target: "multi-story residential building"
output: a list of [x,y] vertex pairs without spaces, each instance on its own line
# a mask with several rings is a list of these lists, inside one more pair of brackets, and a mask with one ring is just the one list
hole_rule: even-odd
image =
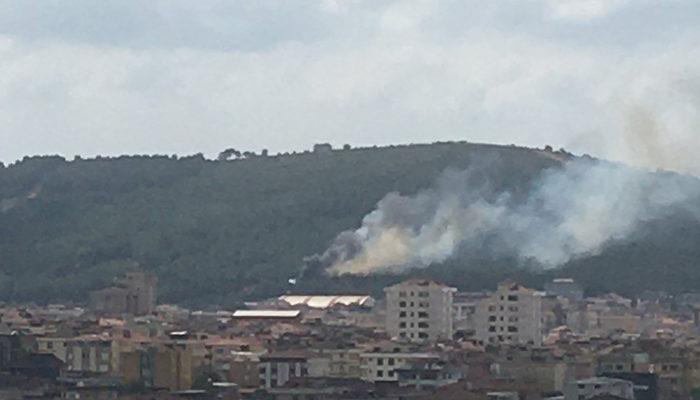
[[454,333],[463,337],[466,336],[473,336],[475,332],[476,321],[474,320],[479,302],[489,297],[489,293],[481,292],[470,293],[468,292],[458,292],[453,295],[453,327]]
[[564,400],[585,400],[597,398],[603,398],[603,396],[614,396],[613,398],[632,400],[634,399],[634,391],[632,382],[625,380],[601,377],[587,379],[576,381],[572,381],[567,384],[564,393]]
[[153,273],[139,272],[130,272],[114,286],[96,291],[90,293],[90,298],[91,308],[98,313],[113,315],[129,314],[136,315],[144,315],[153,313],[156,305],[156,298],[157,278]]
[[384,289],[386,296],[386,310],[385,325],[387,333],[392,337],[402,340],[415,341],[434,341],[452,339],[453,333],[453,295],[457,289],[429,280],[409,280]]
[[42,354],[52,354],[62,361],[67,363],[67,342],[71,339],[67,338],[47,337],[40,337],[36,339],[36,352]]
[[140,383],[149,388],[160,389],[165,389],[173,391],[190,389],[193,382],[195,373],[193,365],[192,349],[185,345],[176,343],[172,341],[166,341],[155,343],[145,343],[141,347],[129,349],[120,353],[120,376],[125,383]]
[[542,316],[542,300],[543,294],[511,281],[505,281],[498,285],[497,290],[489,297],[481,301],[478,305],[475,318],[476,324],[476,338],[485,344],[531,344],[540,345],[543,339]]
[[259,369],[260,386],[267,389],[283,386],[291,379],[309,377],[309,361],[311,355],[303,351],[286,351],[284,352],[269,353],[260,356]]
[[97,335],[86,335],[66,341],[65,352],[66,362],[68,371],[95,373],[113,375],[118,373],[119,369],[119,343],[115,340]]
[[505,381],[526,382],[537,387],[543,392],[558,392],[563,390],[569,374],[569,367],[565,361],[545,352],[540,353],[534,349],[518,354],[508,353],[496,358],[490,366],[492,376]]
[[361,367],[363,372],[362,380],[373,382],[399,382],[399,370],[406,370],[419,363],[423,365],[427,365],[429,370],[432,364],[436,365],[442,361],[439,354],[419,352],[402,352],[404,351],[390,352],[382,350],[364,353],[361,355],[362,363]]
[[463,378],[463,371],[457,366],[440,360],[436,361],[432,359],[422,359],[418,360],[413,360],[409,361],[407,366],[397,369],[399,387],[410,387],[418,390],[429,388],[433,389],[444,386],[456,383]]
[[317,358],[324,358],[328,359],[328,370],[327,377],[342,378],[359,378],[362,376],[361,363],[362,362],[361,355],[364,351],[363,349],[351,347],[346,348],[321,348],[312,350],[317,354]]
[[12,333],[0,334],[0,371],[5,370],[14,362],[18,359],[22,349],[20,336],[15,332]]
[[259,365],[261,355],[263,355],[265,351],[260,351],[256,352],[250,351],[236,351],[231,354],[232,358],[229,362],[229,370],[227,376],[229,381],[238,385],[243,389],[256,389],[261,386]]

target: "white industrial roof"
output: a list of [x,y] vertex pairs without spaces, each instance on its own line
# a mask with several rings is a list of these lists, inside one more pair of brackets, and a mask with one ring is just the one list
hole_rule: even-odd
[[342,305],[349,306],[353,305],[371,307],[374,305],[374,299],[369,296],[345,295],[318,295],[320,296],[312,295],[286,295],[279,297],[279,300],[284,301],[293,306],[304,305],[313,308],[323,309],[332,307],[336,305]]
[[300,314],[300,310],[236,310],[233,314],[233,318],[297,318]]

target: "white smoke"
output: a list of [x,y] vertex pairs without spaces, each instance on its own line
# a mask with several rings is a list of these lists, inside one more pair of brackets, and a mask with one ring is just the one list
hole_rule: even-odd
[[474,177],[473,170],[445,172],[434,187],[411,196],[390,193],[379,202],[375,210],[367,215],[358,229],[341,233],[325,253],[315,259],[331,274],[366,274],[423,267],[444,261],[466,247],[493,254],[514,256],[522,260],[534,260],[546,268],[558,266],[576,257],[600,253],[610,242],[626,239],[646,221],[662,218],[682,209],[700,216],[697,207],[700,191],[696,179],[670,173],[655,173],[597,160],[577,158],[567,162],[563,167],[546,170],[533,182],[525,196],[491,190]]

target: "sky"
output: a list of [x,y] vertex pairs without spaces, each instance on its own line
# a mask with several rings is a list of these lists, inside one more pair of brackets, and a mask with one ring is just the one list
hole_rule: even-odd
[[325,0],[178,1],[80,0],[68,1],[0,0],[0,160],[9,163],[26,155],[59,154],[65,157],[130,154],[190,154],[202,152],[211,157],[226,148],[271,152],[300,151],[322,142],[363,146],[458,140],[543,147],[547,145],[615,160],[697,174],[700,168],[693,153],[700,143],[700,3],[696,0]]

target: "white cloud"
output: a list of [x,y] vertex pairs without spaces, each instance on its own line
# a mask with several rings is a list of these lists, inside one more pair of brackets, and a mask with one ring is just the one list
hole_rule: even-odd
[[630,0],[548,0],[546,1],[550,18],[557,19],[587,20],[604,17],[622,8]]
[[[654,27],[641,24],[651,11],[621,1],[595,12],[580,12],[577,17],[550,19],[556,4],[551,1],[473,3],[448,1],[402,1],[306,2],[298,11],[284,3],[247,3],[231,8],[224,2],[206,3],[207,7],[187,13],[174,2],[159,3],[144,23],[131,22],[135,41],[112,24],[113,33],[99,37],[85,21],[72,29],[52,28],[52,17],[12,6],[14,12],[49,19],[44,30],[28,27],[5,30],[0,39],[0,157],[6,162],[33,153],[88,154],[217,152],[226,147],[280,151],[308,148],[317,141],[363,145],[466,139],[474,141],[564,146],[579,151],[646,164],[660,164],[648,151],[630,151],[630,110],[642,110],[657,124],[656,144],[681,154],[696,144],[700,82],[699,25],[681,18],[693,4],[678,2],[665,13],[654,9]],[[666,156],[662,166],[699,171],[693,163]],[[99,21],[106,17],[87,6],[81,15]],[[596,25],[589,29],[585,21],[595,17]],[[621,24],[640,30],[615,30]],[[183,35],[176,34],[175,26],[182,26]],[[647,35],[647,29],[659,29],[654,35]],[[108,16],[118,21],[122,14]]]

